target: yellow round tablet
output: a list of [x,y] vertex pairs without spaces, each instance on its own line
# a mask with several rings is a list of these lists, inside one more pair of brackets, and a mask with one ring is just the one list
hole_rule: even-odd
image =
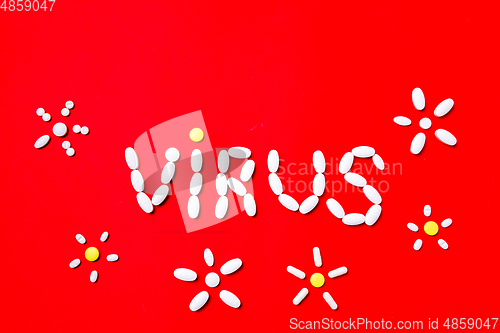
[[93,247],[89,247],[85,252],[85,256],[87,260],[92,261],[96,261],[99,257],[99,251],[97,248]]
[[428,221],[424,226],[424,230],[428,235],[433,236],[437,234],[439,229],[438,225],[436,222],[432,221]]
[[199,142],[203,140],[204,136],[204,132],[199,128],[193,128],[190,132],[190,134],[189,135],[191,140],[195,142]]
[[324,276],[320,273],[314,273],[311,277],[310,281],[313,286],[319,288],[323,286],[325,282],[325,280]]

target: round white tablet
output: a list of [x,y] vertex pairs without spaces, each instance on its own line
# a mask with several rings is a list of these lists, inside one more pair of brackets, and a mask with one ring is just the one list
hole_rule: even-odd
[[65,106],[67,109],[71,109],[74,108],[74,103],[72,101],[68,100],[65,104]]
[[73,128],[73,132],[77,134],[80,133],[81,129],[80,125],[74,125]]
[[41,117],[42,116],[45,114],[45,110],[43,108],[39,108],[36,110],[36,114]]
[[47,122],[49,122],[51,119],[51,115],[49,113],[45,113],[42,115],[42,119]]
[[71,157],[74,156],[75,152],[76,151],[72,148],[68,148],[66,151],[67,155]]
[[165,152],[165,156],[167,160],[171,162],[175,162],[179,160],[180,156],[180,154],[178,150],[176,148],[172,147],[166,150],[168,151]]
[[67,133],[67,127],[64,123],[60,122],[58,123],[56,123],[53,127],[53,131],[54,135],[59,136],[57,137],[62,137],[66,135]]
[[82,128],[81,126],[81,134],[85,135],[89,134],[89,128],[87,126],[83,126]]
[[68,108],[64,108],[61,110],[61,114],[66,117],[68,117],[70,114],[70,112]]
[[67,149],[71,147],[71,145],[69,141],[65,141],[62,143],[62,147],[65,149]]

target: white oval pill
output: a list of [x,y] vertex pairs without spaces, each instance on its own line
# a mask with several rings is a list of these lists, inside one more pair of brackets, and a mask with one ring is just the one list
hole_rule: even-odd
[[71,147],[71,143],[69,141],[65,141],[62,143],[62,147],[65,149],[67,149]]
[[66,154],[71,157],[75,155],[75,151],[74,148],[69,148],[66,150]]
[[362,187],[366,186],[367,182],[365,178],[358,174],[349,172],[344,175],[345,180],[349,183],[355,186]]
[[452,133],[443,129],[439,129],[435,131],[435,136],[443,143],[447,145],[452,146],[456,145],[457,141],[457,140],[453,135]]
[[156,206],[160,205],[167,197],[169,193],[170,189],[169,189],[168,185],[160,185],[156,191],[155,191],[151,200],[152,204]]
[[322,265],[322,260],[320,252],[320,249],[318,247],[314,247],[313,250],[313,254],[314,260],[316,267],[321,267]]
[[442,227],[445,228],[449,227],[452,223],[452,219],[450,218],[448,218],[444,220],[441,224]]
[[419,122],[419,126],[423,129],[429,129],[432,125],[432,123],[430,119],[425,117],[426,118],[422,118]]
[[211,267],[212,266],[214,265],[214,257],[212,251],[208,248],[207,247],[204,251],[204,259],[207,265]]
[[326,164],[325,159],[323,153],[319,150],[318,150],[313,153],[313,165],[316,172],[321,174],[325,172]]
[[89,128],[87,126],[83,126],[82,128],[81,126],[81,134],[86,135],[90,134],[89,133]]
[[222,219],[226,216],[228,209],[229,202],[227,197],[225,196],[221,196],[218,200],[216,204],[215,210],[215,214],[218,219]]
[[419,251],[421,248],[423,243],[421,239],[417,239],[414,244],[413,248],[415,249],[413,250]]
[[298,269],[292,266],[288,266],[287,269],[288,272],[297,277],[300,279],[304,279],[306,276],[306,274]]
[[223,265],[222,266],[220,269],[220,272],[224,275],[228,275],[233,273],[239,269],[242,265],[242,260],[238,258],[236,258],[231,260],[230,260]]
[[365,223],[370,226],[374,225],[380,217],[382,209],[380,205],[376,204],[370,207],[366,214],[366,218]]
[[65,108],[64,107],[61,111],[61,114],[66,117],[67,117],[71,114],[70,113],[69,109]]
[[230,147],[228,151],[229,156],[239,159],[245,159],[250,157],[251,156],[251,152],[250,149],[243,147]]
[[279,155],[277,151],[275,150],[271,150],[268,155],[267,163],[268,165],[268,170],[273,173],[277,172],[277,171],[279,168]]
[[128,166],[131,170],[135,170],[138,169],[139,165],[139,161],[138,156],[134,149],[132,147],[128,147],[125,151],[125,156],[126,162]]
[[230,292],[226,290],[222,290],[219,295],[222,301],[231,307],[236,308],[240,307],[241,303],[241,302],[237,297],[237,296]]
[[48,135],[44,135],[37,139],[34,145],[34,147],[38,149],[42,148],[48,144],[50,140],[50,136]]
[[376,205],[380,205],[380,204],[382,201],[382,199],[379,193],[375,188],[370,185],[367,185],[363,187],[363,191],[368,200],[369,200]]
[[176,162],[179,160],[180,156],[180,154],[179,150],[174,147],[171,147],[166,150],[165,155],[166,159],[170,162]]
[[307,295],[308,294],[308,290],[307,288],[303,288],[296,296],[293,300],[293,304],[295,305],[299,305],[302,301]]
[[131,182],[133,186],[134,189],[138,192],[143,192],[145,184],[144,181],[142,174],[137,170],[132,170],[131,175]]
[[349,152],[348,152],[344,154],[339,164],[339,172],[343,174],[346,174],[351,168],[353,163],[354,157],[353,153]]
[[448,245],[443,239],[439,239],[438,242],[438,243],[442,249],[443,248],[445,250],[447,250],[449,246]]
[[199,216],[200,210],[200,202],[198,197],[194,195],[193,195],[189,198],[188,203],[188,214],[190,218],[195,219]]
[[114,262],[118,261],[119,257],[117,254],[111,254],[106,257],[108,259],[106,260],[110,262]]
[[45,115],[45,110],[43,108],[39,108],[36,110],[36,114],[41,117],[41,115],[42,117],[44,113]]
[[417,87],[418,88],[414,88],[412,92],[412,100],[414,107],[418,110],[423,110],[425,106],[425,98],[423,93],[421,89]]
[[414,232],[418,232],[419,229],[418,226],[413,223],[408,223],[407,226],[410,230]]
[[323,295],[323,297],[327,303],[333,310],[337,310],[338,306],[335,301],[334,301],[332,297],[328,292],[324,292]]
[[402,116],[398,116],[393,119],[393,120],[395,123],[401,126],[407,126],[411,125],[411,120],[409,118]]
[[344,209],[343,208],[338,201],[332,198],[329,198],[326,203],[329,210],[334,216],[340,219],[342,219],[345,215]]
[[325,189],[326,183],[324,174],[316,174],[314,178],[313,185],[313,191],[314,195],[319,196],[323,195]]
[[234,192],[238,195],[240,196],[244,196],[247,192],[245,186],[238,180],[236,178],[230,177],[227,182],[229,187]]
[[424,208],[424,216],[429,217],[431,214],[431,206],[429,205],[425,205]]
[[375,149],[371,147],[367,146],[359,146],[352,149],[352,151],[353,155],[360,158],[367,158],[372,157],[375,153]]
[[197,273],[192,270],[185,268],[179,268],[174,270],[174,276],[178,279],[180,280],[189,282],[194,281],[197,279]]
[[240,179],[244,182],[248,182],[251,178],[254,172],[255,167],[255,163],[253,160],[250,160],[246,161],[241,170],[240,177]]
[[448,98],[440,103],[435,109],[434,111],[434,115],[437,117],[441,117],[445,115],[451,110],[454,105],[454,101],[450,98]]
[[102,242],[106,242],[109,236],[109,233],[105,231],[105,233],[104,231],[100,237],[100,241]]
[[216,273],[212,272],[206,275],[205,282],[209,287],[214,288],[218,286],[220,282],[220,278]]
[[247,193],[244,197],[244,207],[246,212],[248,216],[255,216],[256,212],[256,204],[253,196],[249,193]]
[[227,179],[225,175],[226,174],[220,173],[216,176],[216,190],[219,196],[225,196],[227,193]]
[[359,225],[364,223],[365,221],[365,217],[363,214],[355,213],[345,215],[342,219],[342,222],[347,225]]
[[313,210],[315,208],[319,201],[319,198],[315,195],[313,194],[304,200],[301,204],[299,208],[299,210],[302,214],[306,214]]
[[194,173],[195,172],[200,172],[202,168],[203,164],[203,156],[200,150],[198,149],[196,149],[192,151],[191,158],[191,167]]
[[81,244],[85,244],[86,242],[86,240],[84,236],[80,234],[77,234],[76,236],[76,240]]
[[73,128],[73,132],[77,134],[81,132],[81,128],[80,125],[74,125]]
[[58,137],[62,137],[67,134],[67,127],[64,123],[60,122],[57,122],[53,127],[53,133]]
[[154,209],[154,208],[151,201],[147,195],[143,192],[138,192],[136,198],[138,203],[141,208],[142,209],[147,213],[152,213]]
[[372,160],[374,164],[378,169],[383,171],[385,169],[385,165],[383,159],[377,154],[375,154],[372,158]]
[[273,192],[277,195],[281,195],[283,192],[283,186],[280,179],[277,175],[276,173],[270,173],[270,174],[268,177],[269,184]]
[[219,170],[221,173],[225,173],[228,171],[229,167],[229,156],[227,151],[226,150],[222,150],[219,152],[218,159],[218,166]]
[[73,269],[79,266],[81,262],[79,259],[74,259],[74,260],[70,262],[69,267]]
[[164,167],[161,174],[161,182],[164,184],[169,184],[174,176],[175,174],[176,168],[174,163],[172,162],[167,162],[167,163]]
[[45,122],[49,122],[51,119],[51,115],[48,113],[44,113],[42,117],[42,118]]
[[410,148],[411,153],[416,155],[420,153],[424,147],[426,139],[426,137],[424,133],[420,132],[414,138],[411,143],[411,147]]
[[346,267],[345,266],[336,269],[329,272],[328,275],[331,278],[335,278],[342,275],[346,274],[348,271]]
[[68,100],[65,104],[65,106],[66,108],[72,110],[70,109],[74,108],[74,102],[73,102],[70,100]]
[[299,209],[299,205],[297,201],[295,199],[290,196],[286,194],[280,194],[278,198],[280,203],[286,208],[292,211],[296,211]]
[[192,312],[197,311],[203,307],[207,302],[209,298],[209,296],[208,292],[204,291],[202,291],[195,296],[190,303],[189,308]]
[[198,196],[201,191],[203,184],[203,178],[201,173],[194,173],[192,177],[190,183],[190,191],[191,195],[193,195]]
[[93,272],[92,270],[90,277],[90,281],[93,283],[97,282],[98,277],[98,273],[95,269]]

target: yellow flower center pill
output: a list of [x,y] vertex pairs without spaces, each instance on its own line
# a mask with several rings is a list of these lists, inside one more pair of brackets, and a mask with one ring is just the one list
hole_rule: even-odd
[[424,230],[428,235],[433,236],[437,234],[439,230],[439,228],[436,222],[432,221],[428,221],[424,226]]
[[85,252],[85,256],[87,260],[92,261],[96,261],[99,257],[99,251],[97,248],[93,247],[89,247]]
[[323,286],[325,282],[325,280],[324,276],[320,273],[314,273],[311,277],[310,281],[311,283],[314,287],[319,288]]
[[199,142],[203,140],[204,136],[204,132],[199,128],[193,128],[190,132],[190,134],[189,135],[191,140],[195,142]]

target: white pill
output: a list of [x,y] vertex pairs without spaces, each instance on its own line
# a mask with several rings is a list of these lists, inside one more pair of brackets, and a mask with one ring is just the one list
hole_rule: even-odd
[[139,170],[132,170],[131,175],[131,182],[134,189],[138,192],[143,192],[144,190],[145,185],[143,177]]
[[288,272],[297,277],[300,279],[304,279],[306,276],[306,274],[298,269],[292,266],[288,266],[287,269]]
[[71,157],[75,155],[75,151],[74,148],[69,148],[66,150],[66,154]]
[[372,160],[374,164],[378,169],[383,171],[385,169],[385,165],[383,159],[377,154],[375,154],[372,158]]
[[232,308],[237,308],[241,306],[241,302],[236,295],[226,290],[222,290],[219,295],[222,301]]
[[211,272],[206,275],[205,282],[209,287],[214,288],[218,286],[220,282],[220,278],[215,272]]
[[416,155],[420,153],[424,147],[426,139],[426,137],[424,133],[420,132],[414,138],[411,143],[411,147],[410,148],[411,153]]
[[375,149],[371,147],[367,146],[359,146],[352,149],[352,152],[354,156],[362,158],[367,158],[372,157],[375,153]]
[[251,156],[251,152],[250,149],[243,147],[230,147],[228,151],[229,156],[239,159],[245,159],[250,157]]
[[74,259],[74,260],[70,262],[69,267],[73,269],[79,266],[81,262],[79,259]]
[[413,250],[419,251],[421,248],[423,243],[421,239],[417,239],[414,244],[413,248],[415,249]]
[[208,248],[207,247],[204,251],[204,259],[207,265],[211,267],[212,266],[214,265],[214,257],[212,251]]
[[215,214],[218,219],[223,219],[226,215],[228,210],[229,202],[227,197],[225,196],[221,196],[218,200],[216,204],[215,210]]
[[316,174],[314,178],[313,185],[313,191],[314,195],[319,196],[323,195],[325,189],[326,183],[324,174]]
[[202,291],[195,296],[190,303],[189,308],[192,312],[197,311],[203,307],[207,302],[209,298],[209,296],[208,292],[204,291]]
[[452,223],[452,219],[450,218],[448,218],[444,220],[441,224],[442,227],[445,228],[449,227]]
[[273,192],[277,195],[281,195],[283,192],[283,186],[280,179],[277,175],[276,173],[270,173],[270,174],[268,177],[269,184]]
[[349,172],[344,175],[345,180],[349,183],[355,186],[362,187],[366,186],[367,182],[365,178],[358,174]]
[[327,303],[333,310],[337,310],[338,306],[335,301],[334,301],[332,297],[328,292],[324,292],[323,295],[323,297]]
[[102,242],[106,242],[109,236],[109,233],[105,231],[105,233],[104,231],[100,237],[100,241]]
[[429,217],[431,214],[431,206],[429,205],[425,205],[424,208],[424,216]]
[[38,149],[42,148],[47,145],[50,141],[50,136],[48,135],[44,135],[37,139],[34,145],[34,147]]
[[346,274],[348,271],[346,267],[345,266],[336,269],[329,272],[328,275],[331,278],[335,278],[342,275]]
[[238,258],[236,258],[231,260],[230,260],[223,265],[222,266],[220,269],[221,274],[226,275],[232,274],[233,273],[239,269],[242,265],[242,260]]
[[45,122],[49,122],[51,119],[51,115],[48,113],[44,113],[42,117],[42,118]]
[[77,134],[81,132],[81,128],[80,125],[74,125],[73,128],[73,132]]
[[411,120],[409,118],[402,116],[398,116],[393,119],[393,120],[395,123],[401,126],[407,126],[411,125]]
[[194,173],[195,172],[200,172],[202,168],[203,164],[203,156],[200,150],[198,149],[196,149],[192,151],[191,158],[191,167]]
[[255,200],[252,194],[248,193],[244,196],[244,207],[246,212],[248,216],[255,216],[256,212],[256,205]]
[[171,147],[166,150],[165,155],[166,159],[170,162],[176,162],[179,160],[180,156],[180,153],[177,148]]
[[303,288],[296,296],[293,300],[293,304],[295,305],[299,305],[308,294],[308,290],[307,288]]
[[62,137],[67,134],[67,127],[64,123],[60,122],[57,122],[53,127],[53,133],[58,137]]
[[136,198],[138,203],[141,208],[142,209],[147,213],[152,213],[154,209],[154,208],[151,201],[147,195],[143,192],[138,192]]
[[430,119],[428,118],[422,118],[419,122],[419,126],[423,129],[429,129],[432,125],[432,123]]
[[313,153],[313,165],[316,172],[321,174],[325,172],[326,164],[324,156],[322,152],[318,150]]
[[253,160],[250,160],[246,161],[241,170],[240,177],[240,178],[243,182],[247,182],[252,178],[254,171],[255,167],[255,163]]
[[73,102],[70,100],[68,100],[65,104],[65,106],[66,108],[71,110],[72,109],[74,108],[74,102]]
[[81,134],[86,135],[90,134],[89,133],[89,128],[87,126],[83,126],[82,128],[81,126]]
[[314,247],[313,250],[314,264],[315,262],[316,267],[321,267],[322,265],[322,260],[320,252],[320,249],[318,247]]
[[376,205],[380,205],[380,204],[382,201],[382,199],[379,193],[375,188],[370,185],[367,185],[363,187],[363,191],[368,200],[369,200]]
[[382,209],[380,205],[376,204],[370,207],[366,214],[366,218],[365,223],[369,226],[371,226],[375,224],[379,218],[381,214]]
[[45,114],[45,110],[43,108],[39,108],[36,110],[36,114],[41,117],[42,116]]
[[344,209],[343,208],[338,201],[332,198],[329,198],[326,203],[329,210],[334,216],[340,219],[342,219],[345,215]]
[[151,200],[152,204],[156,206],[160,205],[167,197],[169,193],[170,189],[169,189],[168,185],[160,185],[156,191],[155,191]]
[[339,164],[339,172],[343,174],[346,174],[351,168],[353,163],[354,157],[353,153],[349,152],[348,152],[344,154]]
[[76,240],[81,244],[85,244],[86,242],[86,240],[84,236],[80,234],[77,234],[76,236]]
[[65,141],[62,143],[62,147],[65,149],[67,149],[71,147],[71,143],[69,141]]
[[[138,156],[134,149],[132,147],[128,147],[125,151],[125,156],[126,162],[128,166],[131,170],[135,170],[138,169],[139,165],[139,161]],[[74,125],[77,126],[79,125]]]
[[319,198],[315,195],[313,194],[304,200],[301,204],[299,208],[299,210],[302,214],[306,214],[313,210],[317,205],[319,201]]
[[418,88],[413,89],[412,94],[412,100],[414,107],[418,110],[423,110],[425,106],[425,98],[423,93],[421,89],[417,87]]
[[451,110],[454,105],[454,101],[450,98],[448,98],[440,103],[435,109],[434,111],[434,115],[437,117],[441,117],[445,115]]
[[414,232],[418,232],[419,229],[418,226],[413,223],[408,223],[407,226],[410,230]]
[[238,195],[240,196],[244,196],[247,192],[245,187],[238,179],[231,177],[230,177],[227,182],[230,189]]
[[188,203],[188,214],[190,218],[195,219],[199,216],[200,210],[200,202],[198,197],[194,195],[193,195],[189,198]]
[[221,173],[225,173],[228,171],[229,167],[229,162],[230,164],[228,152],[226,150],[222,150],[219,152],[218,159],[218,166],[219,170]]
[[164,184],[169,184],[174,176],[175,174],[176,168],[174,163],[172,162],[167,162],[167,163],[164,167],[161,174],[161,182]]
[[366,218],[365,217],[363,214],[355,213],[345,215],[342,219],[342,222],[347,225],[359,225],[364,223]]
[[189,282],[194,281],[197,279],[197,273],[192,270],[185,268],[179,268],[174,270],[174,276],[178,279],[180,280]]
[[268,155],[267,163],[269,172],[276,173],[279,168],[279,155],[277,151],[275,150],[271,150]]
[[443,239],[439,239],[438,242],[438,243],[442,249],[443,248],[445,250],[447,250],[449,246],[448,245]]
[[68,117],[70,114],[70,112],[68,108],[64,108],[61,110],[61,114],[66,117]]
[[216,190],[219,196],[225,196],[227,193],[227,179],[224,173],[219,173],[216,177]]
[[106,257],[107,261],[112,262],[114,262],[118,261],[119,257],[117,254],[111,254]]
[[299,209],[299,205],[297,201],[295,199],[290,196],[286,194],[280,194],[278,198],[280,203],[286,208],[292,211],[296,211]]
[[92,270],[90,277],[90,281],[93,283],[97,282],[98,277],[98,273],[95,269],[93,272]]
[[439,129],[435,131],[435,135],[441,142],[450,146],[452,146],[456,145],[457,141],[457,140],[453,134],[443,129]]
[[191,195],[193,195],[198,196],[201,191],[203,184],[203,178],[201,173],[194,173],[192,177],[190,183],[190,191]]

